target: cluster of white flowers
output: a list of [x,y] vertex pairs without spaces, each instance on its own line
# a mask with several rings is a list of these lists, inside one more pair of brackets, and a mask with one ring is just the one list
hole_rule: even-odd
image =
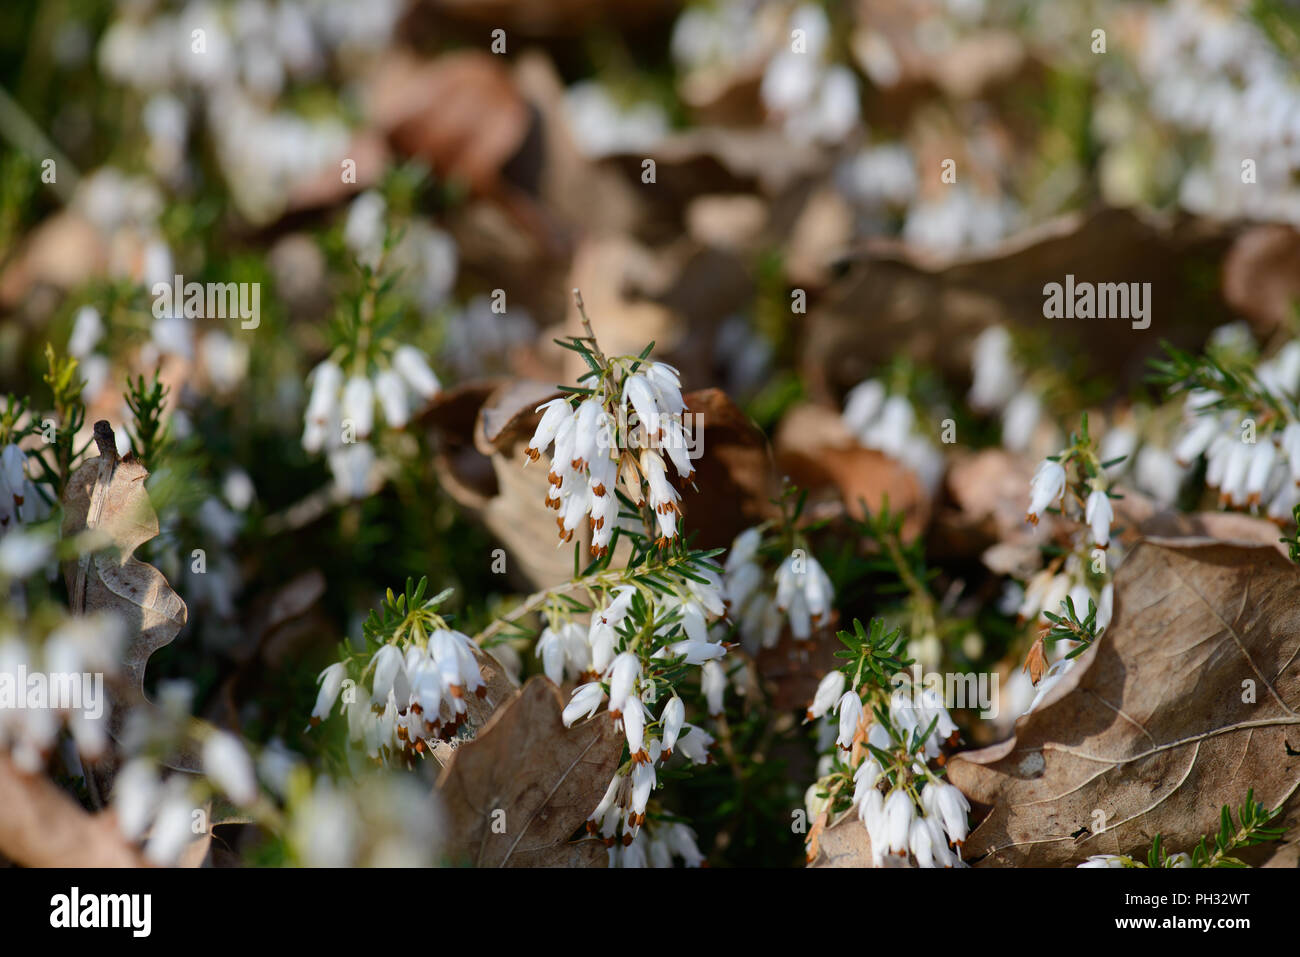
[[[631,357],[612,359],[599,385],[588,394],[555,398],[536,409],[543,414],[526,451],[533,462],[552,446],[547,506],[558,511],[557,524],[561,541],[568,542],[584,518],[590,518],[592,556],[606,554],[618,519],[619,505],[615,490],[617,484],[637,508],[647,502],[654,513],[661,544],[676,538],[681,510],[679,493],[669,481],[665,453],[679,476],[688,482],[694,473],[683,416],[686,411],[677,370],[668,364]],[[629,405],[637,420],[633,426]]]
[[794,10],[787,21],[790,39],[768,62],[760,86],[760,98],[769,112],[783,120],[785,134],[795,141],[833,144],[841,141],[859,124],[860,108],[856,75],[849,67],[830,61],[831,26],[822,7],[805,3]]
[[[624,651],[611,665],[608,679],[610,712],[622,725],[631,755],[630,765],[616,772],[600,802],[587,818],[587,831],[601,838],[610,848],[620,841],[625,849],[632,847],[646,821],[648,801],[658,784],[657,766],[661,766],[677,751],[691,764],[706,764],[711,760],[710,749],[714,740],[707,732],[685,720],[685,706],[680,697],[673,693],[663,707],[657,720],[649,708],[656,701],[646,700],[653,692],[649,684],[642,688],[640,663],[635,654]],[[564,713],[566,726],[594,714],[605,697],[600,683],[594,682],[577,688]]]
[[236,3],[193,1],[176,10],[151,12],[135,4],[125,5],[99,41],[98,59],[103,75],[146,96],[141,118],[149,139],[148,157],[157,175],[171,182],[184,182],[196,174],[184,161],[195,112],[206,117],[217,156],[237,208],[253,222],[265,222],[279,214],[293,187],[336,165],[347,153],[351,135],[340,116],[307,117],[273,106],[292,84],[317,82],[331,65],[347,70],[352,60],[370,57],[388,45],[405,0],[379,0],[362,10],[346,0],[275,0],[242,0]]
[[[417,216],[404,223],[400,236],[386,255],[390,270],[397,278],[397,287],[427,315],[442,306],[454,287],[459,263],[459,253],[454,238],[424,218]],[[374,190],[366,190],[350,204],[344,225],[343,236],[345,244],[363,265],[378,268],[385,255],[384,249],[388,227],[388,205],[383,195]]]
[[436,741],[450,740],[468,718],[467,694],[485,698],[487,693],[473,640],[461,632],[439,626],[426,636],[402,638],[379,647],[361,672],[371,678],[369,689],[352,687],[346,663],[331,664],[317,677],[320,688],[312,713],[313,725],[329,717],[347,682],[349,692],[343,696],[350,740],[360,743],[370,758],[389,762],[399,757],[405,760],[424,753]]
[[618,153],[627,153],[652,149],[669,131],[668,116],[658,104],[648,101],[626,105],[619,102],[600,82],[582,81],[567,89],[564,100],[565,111],[573,131],[575,144],[585,155],[595,158]]
[[[1279,523],[1290,523],[1294,507],[1300,503],[1300,421],[1290,419],[1278,427],[1257,429],[1254,419],[1232,409],[1215,407],[1221,397],[1211,390],[1189,391],[1184,406],[1185,431],[1174,449],[1179,464],[1185,466],[1204,453],[1206,460],[1205,484],[1218,491],[1221,505],[1256,510],[1263,505],[1267,517]],[[1295,398],[1300,389],[1300,341],[1290,341],[1272,358],[1259,362],[1254,373],[1260,388],[1283,409],[1295,409]]]
[[[824,676],[806,713],[810,721],[838,714],[835,743],[842,753],[861,762],[853,769],[854,790],[852,803],[871,840],[873,863],[879,867],[887,863],[887,854],[907,860],[909,854],[920,867],[961,867],[960,846],[967,837],[969,804],[958,788],[937,779],[925,762],[940,755],[942,745],[956,740],[957,730],[937,689],[898,683],[888,699],[888,727],[873,718],[856,689],[846,689],[847,676],[837,669]],[[872,748],[910,761],[910,767],[896,772],[893,785]],[[934,724],[914,755],[910,750],[911,738]],[[812,795],[819,785],[810,789],[809,806],[821,804]]]
[[107,746],[110,705],[103,691],[102,676],[115,677],[120,671],[120,653],[125,636],[124,622],[113,614],[66,618],[39,641],[31,641],[14,631],[0,634],[0,749],[9,750],[17,767],[34,774],[41,771],[58,740],[60,730],[66,726],[81,756],[94,761],[104,754]]
[[[608,604],[592,613],[588,640],[580,651],[583,672],[600,676],[576,687],[562,715],[566,727],[596,714],[603,703],[623,729],[631,758],[630,766],[616,773],[599,805],[589,816],[587,828],[613,846],[621,822],[624,848],[631,846],[645,820],[648,801],[657,784],[656,768],[678,751],[692,764],[708,763],[713,737],[687,720],[684,702],[676,693],[669,694],[657,716],[649,709],[657,703],[658,689],[644,676],[641,658],[632,650],[613,654],[619,627],[628,613],[635,589],[618,589]],[[721,613],[722,606],[716,585],[703,586],[689,581],[695,588],[683,599],[667,602],[655,620],[674,617],[655,630],[658,635],[684,627],[686,638],[659,647],[653,659],[684,658],[687,665],[702,666],[702,683],[709,698],[721,694],[710,690],[710,683],[725,677],[717,660],[726,655],[726,647],[709,639],[702,616]],[[720,699],[711,702],[721,711]],[[717,672],[711,680],[710,668]]]
[[698,848],[694,831],[683,822],[660,823],[651,821],[638,832],[629,844],[614,843],[608,847],[608,859],[610,868],[672,868],[675,859],[680,859],[687,868],[699,867],[704,862],[704,856]]
[[972,385],[967,398],[971,407],[982,413],[1000,413],[1003,444],[1008,450],[1022,452],[1029,448],[1035,431],[1043,417],[1042,401],[1036,390],[1027,383],[1025,374],[1014,357],[1012,337],[1004,326],[990,326],[977,336],[972,349]]
[[894,210],[907,207],[916,193],[918,180],[914,156],[905,144],[890,142],[866,147],[836,170],[836,181],[846,195],[868,210]]
[[[128,761],[115,778],[112,798],[119,828],[128,841],[144,840],[144,857],[154,864],[168,866],[176,864],[185,849],[195,838],[194,824],[204,813],[202,795],[189,775],[177,773],[164,778],[160,766],[149,757],[135,757]],[[202,746],[203,777],[237,804],[247,807],[258,801],[260,791],[252,760],[241,741],[229,732],[211,731]]]
[[868,379],[855,386],[846,397],[841,419],[844,425],[863,447],[881,451],[911,468],[917,475],[925,489],[931,494],[936,491],[944,473],[944,456],[928,435],[919,429],[914,407],[906,395],[890,395],[884,383],[876,379]]
[[828,623],[834,602],[834,591],[830,579],[815,558],[803,548],[793,549],[773,571],[762,555],[764,527],[758,526],[744,530],[733,542],[724,566],[723,591],[729,615],[736,621],[745,649],[751,653],[776,645],[787,625],[794,640],[803,641],[811,638],[814,628]]
[[424,354],[416,347],[404,344],[397,347],[388,357],[388,364],[369,375],[354,373],[348,377],[340,365],[331,359],[321,362],[311,373],[312,386],[306,409],[302,446],[308,452],[317,453],[325,448],[337,487],[358,499],[369,491],[375,452],[369,440],[374,428],[376,406],[389,426],[398,430],[406,425],[413,410],[437,395],[441,387]]
[[954,786],[938,780],[929,781],[921,787],[919,809],[912,795],[903,788],[893,788],[886,796],[871,778],[878,770],[869,759],[859,769],[855,778],[856,788],[854,799],[862,822],[871,840],[873,864],[878,867],[885,865],[887,853],[907,861],[909,853],[919,868],[966,866],[960,857],[960,847],[967,835],[969,805],[964,795]]
[[374,867],[397,868],[438,866],[445,827],[441,806],[428,787],[413,776],[397,774],[372,774],[353,782],[318,777],[309,792],[301,799],[291,801],[286,811],[288,845],[296,861],[307,867]]
[[[591,613],[589,624],[583,624],[554,612],[538,639],[535,650],[547,675],[558,685],[567,680],[582,682],[588,687],[602,677],[609,678],[615,657],[620,630],[628,616],[637,587],[632,585],[617,585],[610,591],[604,604]],[[685,634],[678,640],[666,644],[656,653],[657,657],[684,657],[688,665],[701,665],[707,668],[726,653],[725,646],[713,640],[709,626],[725,613],[719,573],[707,563],[698,563],[691,574],[705,581],[665,572],[660,581],[669,593],[656,595],[653,604],[655,621],[654,636],[664,638]],[[620,710],[617,702],[611,700],[611,711]]]
[[950,254],[962,251],[978,251],[992,246],[1015,230],[1023,220],[1021,210],[1011,198],[995,194],[986,194],[964,186],[949,186],[937,197],[918,201],[909,208],[901,235],[907,242],[936,252]]
[[[1151,22],[1140,33],[1138,65],[1147,87],[1150,111],[1178,130],[1205,140],[1204,159],[1183,172],[1178,194],[1181,204],[1191,211],[1221,219],[1251,218],[1300,224],[1300,188],[1296,188],[1295,173],[1300,167],[1300,123],[1295,108],[1300,92],[1291,63],[1252,19],[1222,5],[1195,0],[1154,7],[1150,14]],[[1251,161],[1255,178],[1250,182],[1244,178],[1243,162]]]

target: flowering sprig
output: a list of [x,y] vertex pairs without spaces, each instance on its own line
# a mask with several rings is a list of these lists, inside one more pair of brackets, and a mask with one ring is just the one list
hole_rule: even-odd
[[389,589],[379,610],[372,612],[363,626],[364,652],[347,654],[318,675],[320,687],[312,713],[313,726],[328,718],[345,687],[342,706],[347,715],[349,739],[361,745],[369,758],[380,763],[411,766],[437,742],[451,740],[468,720],[468,696],[485,697],[487,692],[474,640],[451,628],[438,609],[451,590],[427,597],[427,577],[416,583],[409,579],[401,596]]
[[561,386],[562,395],[538,408],[544,413],[526,451],[532,462],[552,447],[546,506],[556,510],[560,541],[569,542],[585,517],[591,528],[590,554],[598,559],[608,551],[617,525],[620,500],[643,517],[646,526],[656,528],[655,544],[665,545],[678,535],[678,519],[682,512],[679,493],[669,481],[666,456],[681,479],[689,483],[694,473],[683,416],[687,411],[677,370],[668,364],[650,360],[653,342],[637,355],[606,357],[597,345],[579,293],[575,289],[575,299],[588,335],[555,342],[581,356],[588,367],[576,386]]
[[969,804],[959,790],[942,780],[943,744],[955,741],[957,731],[937,689],[916,684],[907,670],[913,662],[903,656],[904,638],[899,628],[887,632],[881,619],[873,619],[868,630],[856,619],[853,631],[838,633],[846,648],[836,653],[848,663],[824,677],[806,714],[810,720],[838,712],[837,749],[829,771],[809,790],[809,810],[819,818],[809,835],[810,843],[830,818],[854,807],[871,840],[873,863],[882,866],[887,855],[925,867],[960,867],[960,846],[967,836]]
[[405,314],[406,305],[395,292],[398,275],[384,267],[395,238],[387,232],[375,262],[360,262],[361,288],[340,313],[334,327],[335,349],[310,372],[311,389],[304,415],[303,448],[310,453],[326,452],[336,486],[354,499],[363,496],[370,488],[377,459],[372,441],[377,408],[389,429],[403,430],[416,410],[439,394],[442,386],[421,349],[395,339],[396,325]]
[[1127,855],[1094,855],[1078,867],[1083,868],[1244,868],[1250,866],[1232,854],[1237,850],[1281,839],[1286,829],[1268,826],[1282,813],[1282,806],[1269,810],[1253,798],[1253,789],[1249,789],[1243,806],[1238,809],[1235,822],[1230,808],[1225,804],[1221,809],[1219,830],[1213,835],[1213,850],[1208,845],[1209,835],[1203,836],[1191,852],[1167,853],[1160,833],[1154,838],[1145,863]]
[[[1062,517],[1056,528],[1060,539],[1048,549],[1047,565],[1027,582],[1019,610],[1021,620],[1038,619],[1042,624],[1027,656],[1025,667],[1033,684],[1040,686],[1030,711],[1041,700],[1052,683],[1066,673],[1076,656],[1109,624],[1113,602],[1111,528],[1114,516],[1111,500],[1120,497],[1110,488],[1106,470],[1122,461],[1122,457],[1104,461],[1088,428],[1087,413],[1083,414],[1079,432],[1072,434],[1065,450],[1042,461],[1031,483],[1026,520],[1036,525],[1041,515],[1050,511]],[[1046,642],[1067,639],[1077,643],[1063,659],[1048,667]],[[1044,675],[1053,681],[1040,685]]]
[[828,575],[812,553],[806,529],[799,525],[807,495],[787,484],[777,502],[781,519],[746,529],[734,540],[725,561],[724,594],[729,614],[736,623],[745,650],[751,654],[775,646],[787,627],[796,641],[808,641],[816,630],[830,624],[836,592]]
[[1256,509],[1264,505],[1268,518],[1282,525],[1292,520],[1295,507],[1300,503],[1300,375],[1300,340],[1287,341],[1270,359],[1260,360],[1250,339],[1232,348],[1235,338],[1225,336],[1230,342],[1211,343],[1203,356],[1194,356],[1166,345],[1169,360],[1154,362],[1153,380],[1173,394],[1186,394],[1183,414],[1185,429],[1174,451],[1179,464],[1187,465],[1203,454],[1206,459],[1205,485],[1218,490],[1218,505]]

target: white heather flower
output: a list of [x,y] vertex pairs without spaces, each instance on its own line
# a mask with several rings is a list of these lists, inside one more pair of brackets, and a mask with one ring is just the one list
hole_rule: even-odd
[[560,634],[547,625],[542,632],[538,640],[535,651],[538,657],[542,659],[544,671],[548,678],[558,685],[563,683],[566,650]]
[[570,701],[566,706],[562,714],[562,719],[565,726],[570,726],[580,718],[589,718],[594,715],[600,706],[604,696],[599,682],[590,682],[576,687]]
[[860,383],[851,390],[846,397],[841,419],[847,429],[854,434],[859,435],[866,431],[875,421],[884,405],[887,393],[883,383],[875,379],[868,379]]
[[885,831],[884,837],[888,850],[904,856],[908,851],[912,822],[915,816],[915,808],[911,798],[903,789],[896,789],[887,796],[884,805]]
[[1085,521],[1089,524],[1093,541],[1099,548],[1105,548],[1109,545],[1110,526],[1113,519],[1113,509],[1110,498],[1104,489],[1094,488],[1089,495],[1085,507]]
[[1273,473],[1277,450],[1270,437],[1257,442],[1251,458],[1245,481],[1246,504],[1254,506],[1260,503]]
[[1097,603],[1097,609],[1095,621],[1096,629],[1098,634],[1107,627],[1113,614],[1113,601],[1114,591],[1113,582],[1108,582],[1101,590]]
[[814,696],[813,702],[806,711],[807,720],[814,720],[822,717],[839,699],[843,692],[847,678],[843,672],[837,669],[828,673],[820,682]]
[[68,348],[69,354],[83,360],[95,347],[103,336],[104,326],[99,312],[94,306],[84,305],[78,311],[75,317],[72,331],[69,337]]
[[162,867],[174,865],[182,852],[194,837],[192,825],[195,808],[184,781],[179,776],[169,779],[144,852],[147,860]]
[[634,763],[631,773],[632,788],[630,797],[629,818],[635,816],[637,825],[644,823],[646,805],[657,783],[657,777],[653,762],[647,760],[640,763]]
[[135,841],[143,835],[153,816],[161,795],[162,787],[153,764],[146,759],[136,758],[128,762],[114,780],[112,805],[116,812],[119,829],[128,840]]
[[394,369],[384,369],[377,372],[374,379],[374,392],[383,411],[385,421],[393,428],[403,428],[408,422],[410,413],[405,385],[400,375]]
[[1003,411],[1002,420],[1002,437],[1004,447],[1012,451],[1024,451],[1029,445],[1042,414],[1042,405],[1037,395],[1028,391],[1021,391],[1011,398]]
[[1118,855],[1092,855],[1086,861],[1076,866],[1079,868],[1121,868],[1125,867],[1125,862],[1123,857]]
[[851,749],[863,712],[861,698],[855,690],[849,690],[842,695],[836,708],[839,716],[839,721],[837,743],[841,749],[847,751]]
[[313,722],[323,721],[328,717],[340,692],[346,673],[346,667],[341,661],[330,665],[319,674],[317,681],[320,686],[317,697],[311,716]]
[[973,380],[969,395],[969,401],[972,407],[981,412],[1004,408],[1019,388],[1020,375],[1012,356],[1012,343],[1010,334],[1003,326],[991,326],[979,334],[974,341],[972,351],[972,364]]
[[398,677],[403,671],[403,656],[401,651],[396,645],[386,644],[375,653],[372,660],[373,667],[372,704],[383,704],[397,686]]
[[674,853],[683,860],[686,866],[690,868],[699,867],[704,860],[704,856],[700,851],[696,843],[694,831],[686,824],[679,822],[675,822],[668,826],[668,834],[667,839]]
[[[929,813],[939,816],[942,820],[945,831],[953,843],[960,844],[965,841],[968,833],[968,818],[970,807],[965,795],[952,784],[940,781],[929,784],[922,792],[922,803]],[[931,803],[926,803],[927,795],[931,795],[930,799]]]
[[630,403],[637,414],[640,426],[649,435],[657,435],[660,427],[660,410],[655,398],[654,389],[644,375],[638,373],[628,376],[623,384],[622,404],[624,408]]
[[318,452],[324,443],[327,430],[337,415],[339,396],[343,381],[343,370],[330,359],[318,364],[311,374],[312,386],[305,415],[306,425],[303,440],[304,447],[310,452]]
[[882,768],[874,756],[869,756],[856,770],[854,776],[854,783],[855,787],[853,801],[855,803],[860,803],[867,794],[874,790],[883,773]]
[[376,264],[382,251],[385,228],[386,202],[381,194],[372,189],[359,194],[349,207],[343,234],[344,242],[359,260],[372,266]]
[[1179,465],[1185,466],[1206,450],[1219,431],[1219,423],[1214,416],[1204,416],[1198,418],[1190,430],[1184,434],[1175,447],[1174,456]]
[[640,700],[634,696],[629,696],[624,701],[624,709],[621,716],[630,754],[635,763],[646,763],[649,759],[644,746],[644,735],[645,719],[644,706]]
[[373,427],[374,399],[374,389],[369,379],[361,375],[354,375],[348,379],[344,387],[341,402],[341,414],[345,425],[350,422],[356,439],[363,440],[369,437]]
[[641,672],[640,662],[637,656],[630,652],[623,652],[615,658],[610,668],[610,710],[616,719],[624,706],[625,700],[634,689]]
[[402,344],[395,349],[391,359],[393,368],[402,378],[410,389],[421,398],[427,400],[437,395],[441,390],[440,382],[430,367],[424,353],[414,346]]
[[873,864],[877,866],[882,862],[888,840],[884,808],[885,802],[883,794],[874,788],[866,792],[859,805],[859,818],[868,832],[872,850]]
[[375,455],[373,447],[367,442],[357,442],[332,449],[328,455],[328,462],[336,485],[343,494],[355,499],[363,497],[370,489],[371,474],[375,463]]
[[1071,669],[1077,659],[1066,658],[1058,661],[1052,665],[1039,683],[1036,695],[1025,713],[1029,713],[1035,710],[1051,690]]
[[1045,459],[1040,465],[1031,482],[1031,497],[1025,520],[1036,525],[1042,513],[1052,504],[1061,500],[1065,489],[1066,473],[1061,463]]
[[596,456],[600,434],[601,421],[604,414],[603,405],[603,396],[596,395],[581,402],[575,413],[574,446],[570,466],[576,470],[584,469]]
[[723,713],[723,698],[727,683],[725,669],[715,660],[711,660],[704,663],[701,670],[701,689],[706,698],[707,712],[714,717]]
[[17,529],[0,539],[0,574],[14,579],[24,579],[46,565],[53,553],[53,543],[43,535],[21,529]]
[[913,820],[909,831],[908,842],[909,848],[919,867],[928,868],[936,866],[932,850],[933,846],[932,832],[925,818],[918,817]]
[[709,751],[714,741],[713,737],[699,727],[689,724],[684,724],[685,734],[678,739],[678,748],[684,756],[694,764],[703,764],[709,761]]
[[212,780],[237,804],[246,805],[254,803],[258,796],[258,788],[252,763],[241,741],[230,733],[218,731],[208,736],[203,745],[203,765],[205,774]]
[[681,390],[680,372],[673,366],[661,361],[649,362],[644,368],[646,377],[654,393],[658,407],[669,416],[679,415],[686,409]]
[[714,663],[726,654],[726,648],[721,644],[709,641],[686,640],[677,642],[669,645],[657,652],[653,657],[684,657],[686,665],[702,665],[706,663]]
[[685,720],[685,708],[681,698],[674,694],[665,705],[660,720],[662,731],[662,741],[663,755],[665,759],[672,753]]

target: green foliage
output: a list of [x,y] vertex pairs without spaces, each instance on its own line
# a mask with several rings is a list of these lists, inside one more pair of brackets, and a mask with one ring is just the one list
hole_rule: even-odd
[[1285,829],[1269,826],[1281,813],[1281,807],[1269,810],[1255,800],[1251,788],[1247,793],[1245,803],[1238,809],[1235,822],[1230,807],[1224,805],[1221,810],[1219,830],[1211,836],[1214,844],[1210,846],[1211,835],[1203,836],[1186,860],[1187,855],[1167,855],[1161,835],[1157,834],[1147,855],[1147,866],[1153,868],[1180,866],[1199,868],[1242,868],[1250,866],[1232,854],[1238,850],[1281,839]]

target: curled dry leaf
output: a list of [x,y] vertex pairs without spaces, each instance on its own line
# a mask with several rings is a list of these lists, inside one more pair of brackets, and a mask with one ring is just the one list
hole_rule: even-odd
[[569,729],[561,721],[563,701],[558,688],[545,677],[533,677],[510,703],[501,708],[473,740],[455,749],[436,786],[447,813],[448,833],[455,836],[447,851],[452,858],[481,867],[548,867],[603,866],[607,859],[603,843],[593,839],[571,840],[601,799],[618,765],[624,741],[607,712]]
[[88,530],[99,532],[111,540],[111,547],[94,551],[64,564],[63,571],[74,615],[105,611],[120,617],[126,628],[127,642],[122,656],[123,680],[120,687],[110,689],[112,712],[110,726],[116,734],[128,709],[148,703],[142,687],[147,663],[153,652],[171,642],[188,619],[186,606],[158,569],[133,557],[134,550],[157,535],[160,527],[144,485],[149,471],[132,455],[118,457],[113,432],[106,420],[95,423],[94,434],[100,455],[84,463],[72,476],[64,492],[62,535],[67,538]]
[[[1068,214],[1007,238],[995,247],[957,256],[930,253],[895,240],[870,239],[847,258],[845,274],[810,311],[802,367],[812,389],[827,396],[841,395],[884,361],[905,354],[958,381],[969,375],[971,342],[988,325],[1009,322],[1076,345],[1092,373],[1104,372],[1125,383],[1141,382],[1148,373],[1148,359],[1161,353],[1160,340],[1185,348],[1198,348],[1211,329],[1232,317],[1222,300],[1186,278],[1193,269],[1216,270],[1231,239],[1228,228],[1195,219],[1172,223],[1124,210],[1104,209],[1090,215]],[[1044,317],[1044,285],[1064,282],[1068,274],[1078,282],[1148,282],[1152,291],[1149,329],[1133,329],[1128,320],[1070,320]]]
[[386,132],[399,153],[424,159],[439,175],[463,180],[477,193],[490,194],[500,188],[502,169],[521,146],[531,123],[530,112],[507,71],[491,54],[466,50],[423,62],[407,56],[387,57],[372,79],[367,103],[368,117]]
[[1243,546],[1201,539],[1151,539],[1140,542],[1116,573],[1115,617],[1107,631],[1049,693],[1037,710],[1017,720],[1015,737],[998,745],[953,757],[948,778],[975,802],[992,808],[967,841],[965,859],[989,866],[1070,865],[1102,852],[1144,856],[1157,832],[1169,850],[1190,850],[1203,835],[1217,830],[1221,806],[1239,807],[1252,787],[1257,800],[1269,808],[1286,805],[1281,826],[1293,827],[1300,811],[1293,799],[1300,782],[1300,761],[1293,746],[1300,741],[1300,572],[1270,546]]
[[[569,578],[573,567],[573,544],[558,549],[554,513],[543,506],[547,493],[547,471],[541,463],[529,465],[523,450],[538,421],[536,407],[557,394],[552,386],[532,381],[496,380],[465,384],[440,395],[423,420],[432,428],[438,453],[438,473],[445,489],[458,503],[472,511],[504,546],[511,560],[506,564],[512,575],[518,572],[528,587],[544,587]],[[575,535],[575,541],[585,549],[586,524]]]

